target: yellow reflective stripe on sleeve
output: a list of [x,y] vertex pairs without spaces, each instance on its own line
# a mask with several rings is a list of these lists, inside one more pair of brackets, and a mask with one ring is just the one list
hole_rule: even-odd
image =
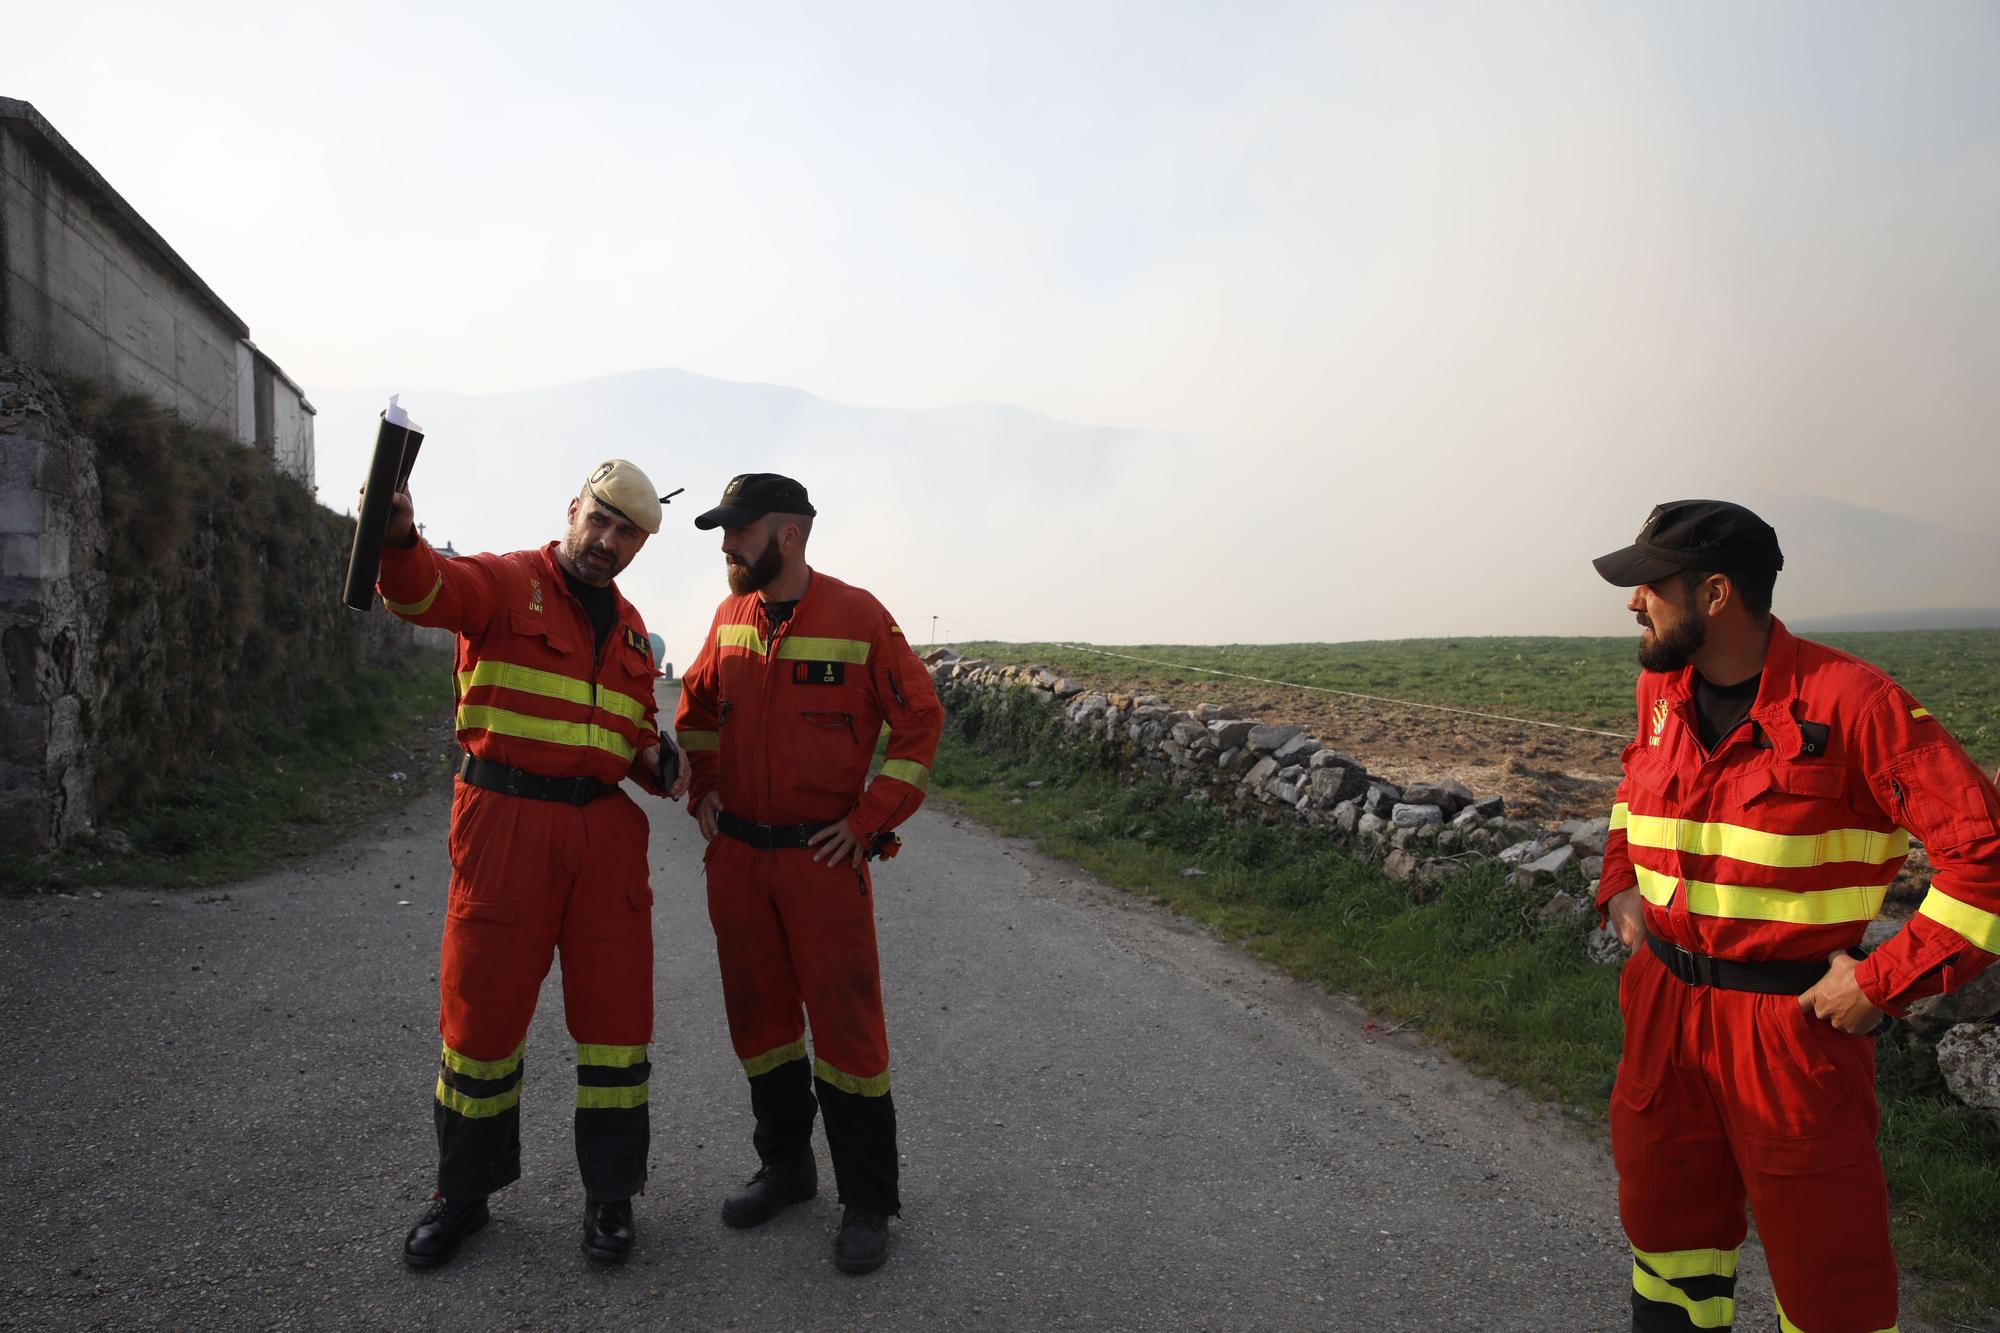
[[442,1047],[441,1062],[456,1073],[479,1079],[497,1079],[511,1075],[520,1067],[525,1047],[524,1040],[512,1054],[500,1060],[488,1061],[477,1060],[455,1051],[447,1045]]
[[1624,802],[1615,802],[1611,810],[1609,824],[1609,830],[1619,830],[1627,828],[1629,815],[1629,805]]
[[647,1047],[642,1045],[636,1046],[591,1044],[579,1043],[576,1048],[578,1063],[605,1067],[626,1068],[645,1062]]
[[1974,907],[1943,892],[1934,883],[1917,909],[1919,914],[1924,915],[1953,930],[1978,947],[1990,953],[2000,953],[2000,915]]
[[[1720,856],[1769,867],[1806,868],[1837,862],[1885,864],[1908,854],[1910,839],[1907,830],[1836,829],[1817,834],[1780,834],[1727,823],[1711,823],[1628,813],[1626,821],[1627,840],[1631,846],[1675,850],[1698,855]],[[1614,806],[1614,829],[1618,807]]]
[[1913,720],[1918,720],[1933,718],[1931,711],[1926,708],[1918,707],[1911,710],[1910,715]]
[[441,1075],[436,1086],[435,1097],[440,1105],[470,1119],[492,1118],[518,1105],[521,1089],[518,1084],[495,1096],[481,1098],[469,1096],[448,1086]]
[[1677,883],[1685,886],[1687,910],[1695,914],[1722,918],[1819,925],[1874,920],[1886,895],[1888,885],[1869,885],[1801,891],[1687,880],[1634,865],[1643,897],[1657,906],[1669,906]]
[[920,791],[926,791],[931,774],[930,768],[910,760],[891,759],[885,761],[880,771],[881,776],[897,779],[915,787]]
[[757,1077],[787,1063],[805,1058],[807,1051],[805,1040],[801,1039],[740,1061],[748,1077]]
[[1673,1252],[1644,1252],[1633,1248],[1632,1253],[1656,1274],[1664,1278],[1673,1279],[1707,1276],[1734,1277],[1739,1257],[1739,1250],[1701,1249]]
[[716,627],[716,641],[718,648],[731,647],[741,647],[760,655],[766,653],[766,645],[760,633],[754,625],[727,624]]
[[456,727],[461,730],[482,730],[518,738],[604,750],[628,762],[637,752],[632,743],[616,732],[588,724],[537,717],[485,705],[462,705],[457,709]]
[[679,747],[689,752],[712,751],[719,751],[719,733],[711,730],[681,730],[674,733]]
[[865,641],[840,638],[801,636],[788,636],[780,641],[775,656],[781,660],[837,661],[865,664],[869,658],[871,645]]
[[431,607],[442,589],[442,577],[440,572],[430,591],[417,602],[409,604],[396,603],[384,598],[384,607],[396,614],[407,616],[421,615]]
[[633,1086],[604,1087],[579,1085],[577,1089],[576,1106],[580,1109],[627,1109],[646,1105],[648,1100],[648,1087],[644,1084]]
[[844,1091],[860,1096],[877,1097],[884,1095],[890,1090],[890,1075],[887,1070],[871,1078],[864,1078],[841,1071],[823,1060],[814,1059],[814,1077]]
[[1632,1272],[1633,1286],[1636,1293],[1646,1300],[1661,1304],[1670,1304],[1685,1312],[1688,1321],[1694,1328],[1705,1329],[1727,1328],[1733,1324],[1735,1303],[1731,1297],[1717,1296],[1697,1301],[1665,1279],[1648,1272],[1635,1260]]
[[[1791,1321],[1782,1308],[1782,1304],[1777,1302],[1774,1294],[1774,1302],[1780,1322],[1781,1333],[1805,1333],[1800,1327]],[[1893,1325],[1886,1329],[1873,1331],[1873,1333],[1899,1333],[1899,1325]]]

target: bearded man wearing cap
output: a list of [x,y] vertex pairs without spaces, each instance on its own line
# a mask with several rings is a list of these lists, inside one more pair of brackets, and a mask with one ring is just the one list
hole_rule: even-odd
[[[843,1214],[832,1248],[836,1267],[850,1275],[871,1272],[887,1259],[888,1219],[900,1211],[896,1124],[872,905],[870,858],[897,850],[893,832],[923,801],[943,717],[929,674],[890,615],[873,596],[810,567],[804,559],[816,512],[799,482],[773,474],[743,474],[729,482],[720,505],[695,519],[698,529],[720,529],[730,591],[683,683],[675,726],[693,767],[690,807],[707,842],[705,873],[732,1044],[748,1079],[759,1168],[744,1189],[723,1201],[723,1219],[729,1227],[753,1228],[818,1191],[811,1137],[816,1110],[822,1113]],[[886,759],[871,782],[868,769],[886,724]]]
[[564,538],[534,550],[446,559],[421,540],[408,494],[395,497],[377,584],[387,609],[410,622],[455,631],[460,761],[448,835],[452,868],[439,973],[443,1046],[433,1105],[439,1160],[436,1195],[403,1243],[406,1262],[421,1268],[442,1264],[489,1219],[488,1196],[517,1179],[524,1042],[542,982],[560,949],[566,1024],[576,1043],[575,1146],[585,1194],[583,1248],[596,1261],[621,1262],[634,1242],[631,1200],[646,1179],[649,1138],[647,1094],[653,1001],[647,816],[619,785],[627,776],[652,793],[678,800],[689,782],[688,762],[657,729],[652,645],[640,617],[613,582],[660,526],[663,504],[649,478],[631,462],[614,459],[595,468],[569,504]]
[[[1634,1330],[1726,1329],[1733,1324],[1737,1255],[1752,1211],[1769,1260],[1782,1328],[1797,1333],[1881,1333],[1896,1326],[1898,1285],[1877,1135],[1873,1033],[1917,1000],[1964,986],[2000,956],[2000,795],[1935,717],[1877,667],[1792,634],[1769,611],[1782,556],[1774,530],[1741,505],[1695,500],[1658,505],[1632,545],[1595,561],[1600,576],[1626,589],[1641,628],[1636,737],[1626,749],[1597,903],[1632,953],[1620,981],[1625,1043],[1609,1110],[1621,1217],[1631,1245]],[[1935,876],[1914,917],[1865,958],[1857,948],[1916,837],[1926,846]]]

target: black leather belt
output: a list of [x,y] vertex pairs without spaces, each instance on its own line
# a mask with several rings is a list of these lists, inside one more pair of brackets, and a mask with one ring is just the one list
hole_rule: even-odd
[[1649,933],[1646,944],[1674,976],[1688,985],[1758,993],[1797,996],[1812,988],[1828,971],[1825,961],[1797,960],[1735,961],[1691,952]]
[[803,848],[808,846],[811,837],[831,825],[823,822],[810,822],[787,825],[769,825],[747,820],[725,811],[718,811],[716,817],[718,830],[761,851],[785,848]]
[[458,771],[458,778],[474,786],[515,796],[582,806],[593,802],[617,790],[617,784],[607,784],[588,776],[551,778],[483,760],[469,754],[463,755]]

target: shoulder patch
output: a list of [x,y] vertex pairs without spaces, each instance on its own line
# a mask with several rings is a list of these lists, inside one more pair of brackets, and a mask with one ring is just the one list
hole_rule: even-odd
[[654,662],[650,638],[628,625],[624,627],[626,645],[646,659],[650,665]]
[[1920,706],[1910,709],[1910,717],[1914,720],[1927,720],[1936,721],[1929,709]]

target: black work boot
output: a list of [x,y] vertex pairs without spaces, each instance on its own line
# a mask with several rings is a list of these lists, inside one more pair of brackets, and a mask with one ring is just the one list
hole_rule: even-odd
[[403,1249],[403,1258],[413,1267],[426,1268],[439,1266],[451,1259],[465,1238],[482,1228],[491,1218],[485,1198],[463,1201],[440,1198],[432,1201],[407,1235]]
[[751,1228],[765,1223],[785,1207],[812,1199],[817,1194],[817,1168],[813,1155],[809,1151],[788,1163],[762,1166],[742,1190],[727,1197],[722,1206],[723,1219],[728,1226],[739,1229]]
[[888,1215],[847,1205],[834,1242],[834,1264],[843,1274],[858,1275],[874,1271],[886,1261],[888,1249]]
[[624,1262],[632,1249],[635,1233],[631,1200],[626,1199],[613,1201],[586,1201],[582,1247],[587,1255],[598,1262],[614,1264]]

